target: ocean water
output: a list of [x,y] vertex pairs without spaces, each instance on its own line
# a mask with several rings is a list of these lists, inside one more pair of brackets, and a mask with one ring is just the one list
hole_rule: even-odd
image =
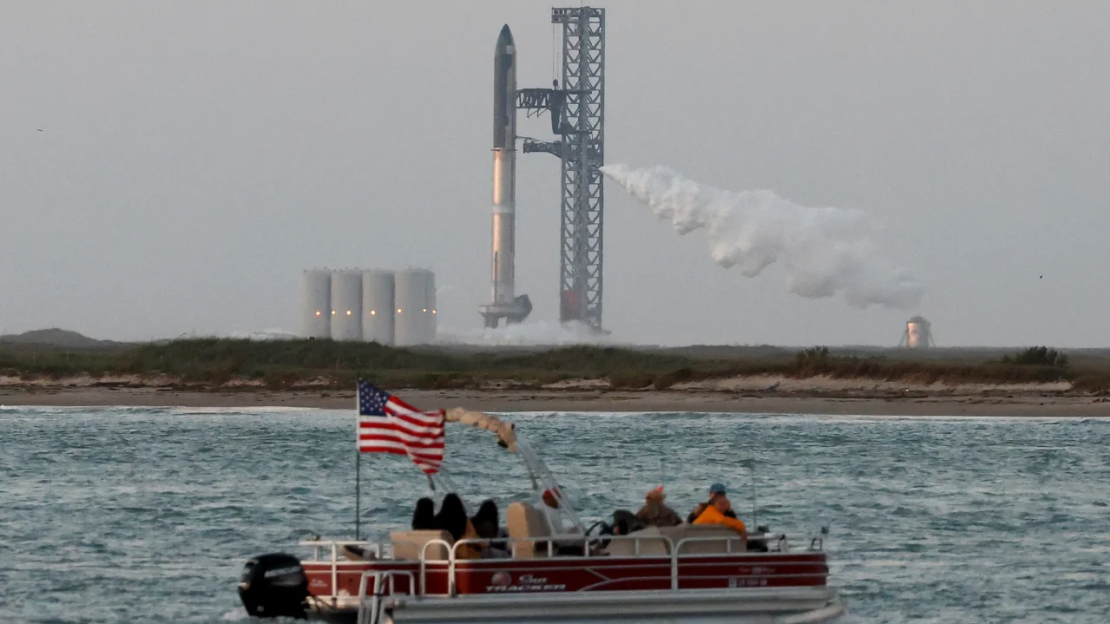
[[[742,519],[771,525],[772,530],[806,534],[828,525],[832,580],[850,601],[846,624],[875,623],[1045,622],[1100,623],[1110,622],[1110,421],[1049,419],[844,418],[840,417],[672,414],[522,414],[512,418],[574,496],[584,517],[599,518],[618,508],[636,509],[648,489],[664,483],[669,503],[684,516],[714,480],[725,482]],[[245,622],[235,587],[243,561],[255,554],[285,549],[309,532],[338,537],[352,536],[354,516],[354,420],[351,412],[121,408],[0,408],[0,622]],[[494,496],[503,506],[528,488],[524,470],[485,433],[456,427],[448,435],[448,465],[468,501]],[[414,500],[429,491],[422,475],[402,457],[362,457],[364,532],[384,531],[406,522]]]

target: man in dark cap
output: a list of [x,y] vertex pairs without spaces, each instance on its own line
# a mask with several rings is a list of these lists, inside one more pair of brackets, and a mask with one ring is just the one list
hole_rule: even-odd
[[[713,505],[716,499],[720,497],[727,497],[726,487],[721,483],[713,483],[709,489],[709,500],[705,502],[700,503],[687,518],[687,523],[693,524],[697,519],[709,506]],[[730,509],[723,513],[727,517],[735,519],[735,513]]]

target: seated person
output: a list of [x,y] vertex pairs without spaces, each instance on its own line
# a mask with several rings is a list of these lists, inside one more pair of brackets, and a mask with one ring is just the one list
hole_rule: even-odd
[[[443,499],[440,509],[435,518],[436,528],[447,532],[455,542],[465,539],[478,539],[478,535],[473,525],[467,516],[465,508],[461,499],[456,493],[449,493]],[[456,557],[462,559],[471,559],[480,557],[480,550],[477,544],[468,544],[456,549]]]
[[[699,504],[687,518],[686,522],[693,525],[697,519],[709,506],[713,505],[714,500],[718,497],[726,496],[726,489],[724,485],[720,483],[713,483],[710,488],[710,497],[708,501]],[[730,510],[725,516],[736,519],[735,513]]]
[[481,547],[481,557],[486,558],[505,558],[510,556],[505,542],[500,540],[499,515],[496,504],[492,499],[488,499],[480,505],[477,513],[470,519],[476,534],[479,538],[491,541]]
[[480,506],[477,512],[471,519],[477,533],[481,537],[485,539],[494,539],[498,537],[499,531],[499,513],[495,502],[491,499],[487,499]]
[[614,535],[628,535],[633,532],[641,530],[646,527],[636,515],[629,511],[625,510],[618,510],[613,513],[613,519],[612,530]]
[[694,522],[695,525],[704,525],[711,524],[720,525],[732,529],[740,534],[744,541],[747,542],[747,533],[745,524],[736,518],[727,516],[726,513],[731,511],[731,504],[726,495],[721,495],[714,498],[711,505],[708,506]]
[[413,530],[437,530],[434,501],[430,498],[426,497],[422,497],[416,502],[416,506],[412,518],[411,526]]
[[644,506],[636,513],[636,518],[646,526],[665,527],[675,526],[682,523],[681,519],[672,509],[664,504],[665,495],[661,486],[648,492]]
[[456,541],[462,538],[467,529],[469,522],[462,500],[456,493],[448,493],[441,503],[439,512],[435,516],[435,528],[449,533],[452,539]]

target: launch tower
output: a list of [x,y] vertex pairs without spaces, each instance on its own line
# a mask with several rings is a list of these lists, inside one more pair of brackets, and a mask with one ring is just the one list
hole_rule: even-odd
[[517,108],[526,110],[529,117],[546,111],[550,113],[553,133],[561,138],[555,142],[525,138],[522,148],[524,153],[549,153],[561,159],[561,236],[560,321],[581,321],[598,330],[602,329],[603,262],[603,180],[599,169],[604,163],[604,76],[605,8],[584,7],[552,8],[552,24],[562,26],[562,58],[561,81],[557,80],[551,89],[522,89],[517,92]]

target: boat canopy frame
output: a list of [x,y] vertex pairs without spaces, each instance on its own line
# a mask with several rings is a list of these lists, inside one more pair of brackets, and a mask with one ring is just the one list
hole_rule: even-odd
[[[584,534],[587,530],[574,507],[574,503],[558,482],[551,470],[516,429],[515,424],[491,414],[459,408],[445,410],[445,422],[462,424],[494,433],[498,444],[520,458],[528,471],[532,488],[541,505],[546,505],[543,500],[544,493],[549,493],[557,501],[557,507],[551,510],[566,519],[576,532]],[[434,477],[443,487],[444,491],[457,493],[459,489],[445,469],[441,467]]]

